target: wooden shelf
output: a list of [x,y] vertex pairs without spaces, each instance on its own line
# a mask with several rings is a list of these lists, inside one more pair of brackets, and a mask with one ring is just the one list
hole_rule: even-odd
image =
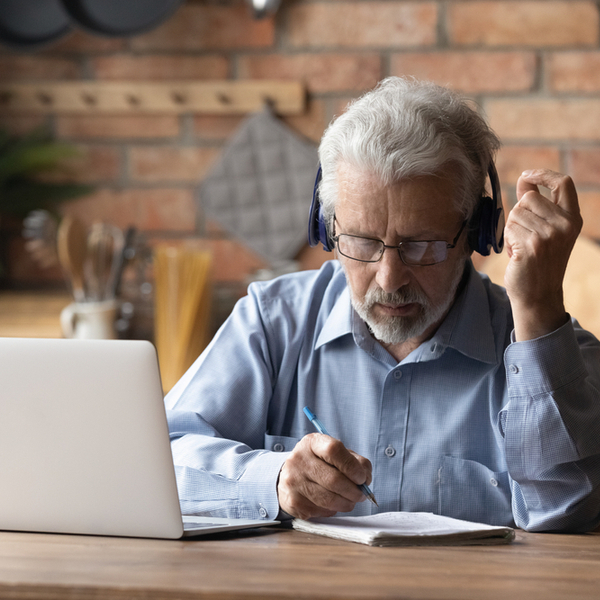
[[186,113],[233,114],[243,114],[259,110],[268,103],[276,113],[283,115],[299,114],[303,112],[305,104],[305,94],[302,83],[295,81],[259,80],[223,81],[127,82],[101,82],[95,81],[24,83],[0,83],[0,109],[18,112],[53,113],[104,114],[112,113],[125,114],[163,113],[172,114]]

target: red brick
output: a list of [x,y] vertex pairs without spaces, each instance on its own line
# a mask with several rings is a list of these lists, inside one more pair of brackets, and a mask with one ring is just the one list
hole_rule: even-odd
[[548,76],[550,88],[554,91],[595,92],[600,91],[600,52],[566,52],[550,54],[548,66],[549,75]]
[[245,245],[234,239],[208,239],[213,255],[213,274],[215,282],[244,282],[251,273],[268,266],[266,262]]
[[204,233],[208,236],[212,238],[224,238],[228,236],[226,231],[220,224],[213,220],[209,219],[205,219],[204,226]]
[[47,181],[54,181],[88,183],[110,183],[116,181],[120,175],[121,154],[120,150],[113,147],[80,145],[76,148],[77,156],[64,160],[58,170],[43,177]]
[[356,99],[359,95],[355,96],[342,98],[336,98],[333,104],[333,111],[334,117],[343,114],[346,110],[351,102]]
[[[573,149],[568,153],[569,172],[577,185],[595,185],[600,186],[600,148],[587,148]],[[600,212],[598,216],[600,220]]]
[[239,73],[242,78],[259,79],[271,79],[302,80],[310,93],[334,92],[348,90],[366,90],[372,88],[380,79],[382,74],[380,57],[375,54],[299,54],[290,56],[270,54],[241,57],[239,61]]
[[196,114],[193,118],[194,128],[194,134],[202,139],[209,140],[225,140],[233,134],[244,120],[244,116],[227,116],[205,115]]
[[558,148],[550,146],[504,146],[499,152],[496,161],[496,165],[500,180],[504,184],[508,186],[515,186],[518,178],[524,170],[538,168],[548,168],[557,171],[561,171],[560,154]]
[[593,239],[600,240],[600,189],[593,191],[578,191],[578,195],[583,222],[582,235],[586,236]]
[[91,34],[78,29],[71,32],[71,33],[52,44],[44,53],[50,54],[59,53],[72,53],[76,54],[106,52],[115,52],[126,48],[126,39],[121,37],[117,38],[110,38]]
[[436,4],[432,2],[402,2],[398,1],[382,2],[377,0],[368,2],[340,2],[324,3],[320,2],[292,5],[287,18],[289,42],[294,47],[322,47],[329,48],[334,47],[359,48],[370,47],[406,47],[431,46],[436,42],[438,13]]
[[48,119],[46,115],[36,114],[15,114],[1,113],[0,111],[0,128],[4,129],[10,133],[16,135],[24,135],[36,128],[48,124]]
[[516,1],[497,1],[453,2],[448,8],[448,25],[450,42],[457,45],[510,46],[515,45],[527,47],[590,46],[597,44],[599,27],[598,10],[595,2],[582,0],[526,0]]
[[319,269],[325,261],[333,259],[332,253],[325,252],[320,244],[318,247],[310,247],[307,243],[299,252],[296,258],[300,266],[301,270]]
[[[326,125],[324,100],[309,100],[303,114],[287,117],[282,119],[288,126],[303,136],[315,142],[319,141]],[[223,141],[232,136],[240,126],[245,117],[231,116],[199,115],[194,115],[194,134],[201,139],[214,141],[219,140]]]
[[0,57],[0,81],[48,80],[77,79],[81,74],[80,67],[76,61],[68,59],[38,55],[22,56],[9,55]]
[[274,22],[272,18],[257,20],[253,18],[250,8],[244,2],[234,6],[221,6],[213,4],[188,4],[181,7],[172,18],[160,27],[150,33],[136,37],[131,40],[131,45],[134,50],[192,50],[215,49],[264,48],[274,45]]
[[97,221],[106,221],[124,229],[130,225],[140,226],[134,198],[129,190],[116,191],[112,189],[98,189],[89,195],[61,205],[61,214],[79,218],[88,226]]
[[121,54],[99,57],[92,60],[92,67],[97,79],[108,80],[184,80],[226,79],[229,69],[229,62],[225,57],[216,55],[210,56],[166,56],[162,55],[138,56]]
[[177,116],[165,115],[58,115],[56,119],[56,127],[59,137],[81,139],[92,138],[96,139],[105,138],[121,139],[126,138],[167,138],[179,135],[179,121]]
[[146,182],[171,181],[185,181],[195,183],[199,182],[206,174],[216,157],[220,155],[220,151],[214,148],[180,147],[135,147],[130,149],[130,164],[131,176],[134,180]]
[[446,52],[412,53],[394,54],[391,59],[391,74],[400,76],[405,75],[413,76],[419,79],[427,80],[468,93],[529,91],[534,86],[536,63],[535,55],[531,52]]
[[144,230],[191,231],[195,231],[197,209],[193,190],[185,189],[161,189],[157,190],[141,190],[134,192],[138,199],[138,211],[140,228]]
[[600,104],[597,100],[589,99],[522,99],[503,99],[489,101],[486,105],[486,110],[492,127],[503,140],[600,140]]
[[166,231],[191,232],[195,230],[196,204],[192,190],[177,188],[162,188],[156,189],[132,188],[123,190],[101,189],[86,197],[63,205],[62,212],[78,217],[88,225],[96,221],[107,221],[123,229],[132,224],[142,231]]
[[296,132],[318,144],[327,125],[325,113],[325,105],[323,101],[319,100],[309,100],[307,107],[303,114],[296,116],[287,117],[283,119],[291,129],[295,130]]

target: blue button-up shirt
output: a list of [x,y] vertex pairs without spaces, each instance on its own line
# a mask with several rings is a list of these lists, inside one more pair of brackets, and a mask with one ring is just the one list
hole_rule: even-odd
[[298,440],[315,429],[301,410],[308,405],[332,434],[351,449],[371,460],[373,468],[372,486],[380,509],[368,502],[358,503],[351,514],[361,515],[379,511],[424,511],[493,524],[516,525],[531,530],[587,530],[600,521],[600,343],[574,321],[537,340],[513,343],[511,309],[505,291],[474,271],[469,262],[467,283],[435,335],[399,363],[374,339],[352,308],[343,270],[337,261],[329,261],[318,271],[299,273],[252,285],[209,346],[165,399],[182,508],[185,513],[274,519],[279,511],[276,486],[279,469]]

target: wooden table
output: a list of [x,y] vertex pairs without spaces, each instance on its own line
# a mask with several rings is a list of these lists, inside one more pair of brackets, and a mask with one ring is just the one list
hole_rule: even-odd
[[70,295],[65,292],[39,292],[1,291],[0,296],[0,337],[33,337],[56,338],[63,337],[60,325],[60,314],[63,308],[72,301]]
[[594,599],[600,597],[600,534],[562,535],[518,533],[513,545],[481,547],[383,548],[370,547],[277,528],[265,528],[252,531],[224,534],[184,541],[172,541],[0,532],[0,597],[15,599],[169,599],[188,600],[193,598],[226,600],[313,599],[351,600],[358,599],[430,599],[482,600],[495,599],[560,600]]

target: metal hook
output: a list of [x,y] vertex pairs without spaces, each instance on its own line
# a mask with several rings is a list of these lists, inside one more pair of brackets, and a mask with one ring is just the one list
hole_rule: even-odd
[[41,91],[37,93],[37,98],[41,104],[48,106],[53,104],[54,100],[52,96],[44,91]]
[[183,93],[175,91],[171,93],[171,97],[174,103],[177,104],[182,105],[186,103],[187,101],[187,97]]
[[81,95],[81,98],[86,105],[91,106],[95,106],[97,103],[97,97],[87,92],[83,92]]
[[132,106],[140,106],[142,102],[141,101],[140,97],[132,94],[128,94],[126,97],[127,102]]
[[217,99],[218,100],[220,104],[228,105],[231,104],[232,100],[229,96],[222,92],[218,92],[216,95]]

